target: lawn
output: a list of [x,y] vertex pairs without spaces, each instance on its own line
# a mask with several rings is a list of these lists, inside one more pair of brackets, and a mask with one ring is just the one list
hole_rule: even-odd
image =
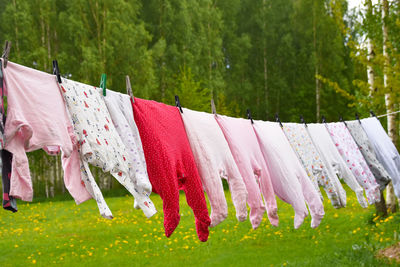
[[0,211],[0,266],[20,266],[35,265],[44,266],[56,264],[60,266],[139,266],[143,265],[160,266],[176,266],[180,265],[201,266],[380,266],[386,263],[374,257],[376,250],[398,242],[400,235],[400,214],[395,214],[383,219],[374,216],[374,206],[363,210],[356,201],[354,193],[347,189],[348,195],[348,204],[346,208],[336,210],[325,200],[325,217],[318,228],[311,229],[309,216],[298,230],[293,229],[293,209],[288,205],[278,200],[280,227],[271,227],[266,216],[258,230],[252,230],[249,221],[238,223],[235,217],[235,213],[228,191],[229,218],[210,231],[209,241],[205,243],[198,242],[195,230],[193,214],[186,203],[184,195],[181,193],[181,222],[171,238],[164,237],[163,226],[162,203],[158,195],[151,196],[160,213],[147,220],[141,211],[133,210],[133,197],[110,197],[106,199],[115,217],[112,221],[100,218],[95,202],[91,200],[78,206],[72,201],[66,201],[30,203],[19,203],[19,211],[14,214],[7,211]]

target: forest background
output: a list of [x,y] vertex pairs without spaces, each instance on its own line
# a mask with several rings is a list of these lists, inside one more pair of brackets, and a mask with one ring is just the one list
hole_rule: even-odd
[[[299,122],[299,116],[303,115],[306,122],[320,122],[323,114],[328,121],[338,121],[340,116],[347,120],[353,119],[356,112],[362,117],[368,117],[371,109],[378,115],[399,110],[400,80],[400,1],[363,1],[359,8],[349,9],[347,0],[154,0],[150,1],[128,0],[0,0],[0,43],[10,39],[12,46],[9,60],[27,66],[52,73],[52,60],[57,58],[62,76],[93,85],[99,85],[101,73],[107,73],[107,88],[126,93],[125,76],[129,74],[135,96],[174,105],[174,95],[179,95],[182,106],[193,109],[210,112],[210,100],[214,99],[218,113],[238,117],[246,117],[246,109],[250,109],[254,119],[273,120],[276,112],[281,120]],[[62,181],[62,171],[60,158],[47,156],[43,151],[28,153],[36,197],[68,197]],[[95,175],[103,191],[114,192],[109,194],[124,194],[123,188],[100,170],[95,170]],[[393,141],[398,145],[399,114],[380,119]]]

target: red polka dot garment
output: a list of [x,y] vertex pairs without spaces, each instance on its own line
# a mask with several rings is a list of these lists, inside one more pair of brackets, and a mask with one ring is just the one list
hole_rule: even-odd
[[187,202],[194,212],[197,233],[200,240],[204,242],[208,240],[210,220],[202,185],[181,117],[179,110],[175,107],[153,101],[136,98],[132,106],[133,106],[135,121],[138,127],[143,146],[150,181],[154,192],[160,195],[163,201],[164,221],[165,234],[168,238],[173,232],[179,223],[180,218],[179,211],[179,190],[184,190],[186,196]]

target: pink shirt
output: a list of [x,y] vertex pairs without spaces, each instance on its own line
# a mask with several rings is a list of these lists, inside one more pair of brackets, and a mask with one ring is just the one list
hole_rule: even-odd
[[248,203],[251,209],[250,214],[250,218],[253,228],[258,228],[265,210],[260,191],[262,192],[266,205],[269,219],[272,225],[277,226],[278,224],[277,205],[274,192],[269,174],[252,125],[249,120],[218,115],[216,119],[222,130],[230,148],[235,161],[242,176],[248,192]]
[[33,195],[32,183],[29,168],[29,164],[26,152],[43,149],[50,155],[55,155],[61,151],[64,171],[64,179],[65,185],[78,204],[91,198],[81,181],[79,159],[79,155],[74,149],[74,139],[73,129],[67,114],[64,103],[57,84],[55,76],[10,62],[4,70],[5,87],[8,101],[7,118],[5,129],[5,149],[13,154],[10,195],[25,201],[32,201]]

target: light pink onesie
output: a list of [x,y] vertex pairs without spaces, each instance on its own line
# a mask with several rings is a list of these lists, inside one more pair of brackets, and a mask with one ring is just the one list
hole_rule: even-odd
[[301,163],[291,146],[279,124],[274,122],[254,121],[253,126],[259,141],[261,150],[266,161],[275,193],[284,201],[292,205],[295,211],[294,225],[296,229],[301,225],[304,219],[308,214],[305,202],[306,201],[309,207],[312,218],[311,226],[314,228],[318,226],[324,215],[324,208],[319,194],[313,185]]
[[352,171],[358,182],[365,190],[367,197],[368,202],[372,204],[380,201],[380,193],[379,186],[376,181],[358,147],[346,126],[343,122],[338,122],[334,123],[330,123],[326,124],[328,130],[340,154],[343,158],[350,169]]
[[184,108],[181,114],[189,141],[203,185],[207,194],[212,208],[211,215],[211,226],[215,226],[224,220],[228,214],[228,210],[221,178],[227,179],[231,193],[233,203],[236,209],[236,215],[239,221],[244,221],[247,217],[247,209],[246,205],[247,197],[247,191],[241,175],[223,134],[215,119],[215,115],[208,113],[195,111]]
[[250,218],[253,228],[257,228],[261,222],[265,209],[261,195],[262,191],[266,205],[269,219],[272,225],[277,226],[278,224],[277,206],[273,188],[266,165],[250,120],[246,120],[241,118],[233,118],[217,114],[216,119],[223,132],[231,150],[233,156],[245,183],[248,193],[248,203],[251,209],[250,214]]
[[32,201],[33,192],[28,159],[26,153],[43,148],[48,154],[53,155],[58,154],[61,149],[64,172],[64,178],[65,186],[78,204],[92,198],[82,182],[80,174],[79,155],[74,148],[76,144],[72,126],[66,112],[65,105],[57,84],[55,76],[10,62],[4,70],[5,86],[8,100],[7,117],[5,128],[5,136],[6,140],[5,149],[13,153],[10,195],[25,201]]

